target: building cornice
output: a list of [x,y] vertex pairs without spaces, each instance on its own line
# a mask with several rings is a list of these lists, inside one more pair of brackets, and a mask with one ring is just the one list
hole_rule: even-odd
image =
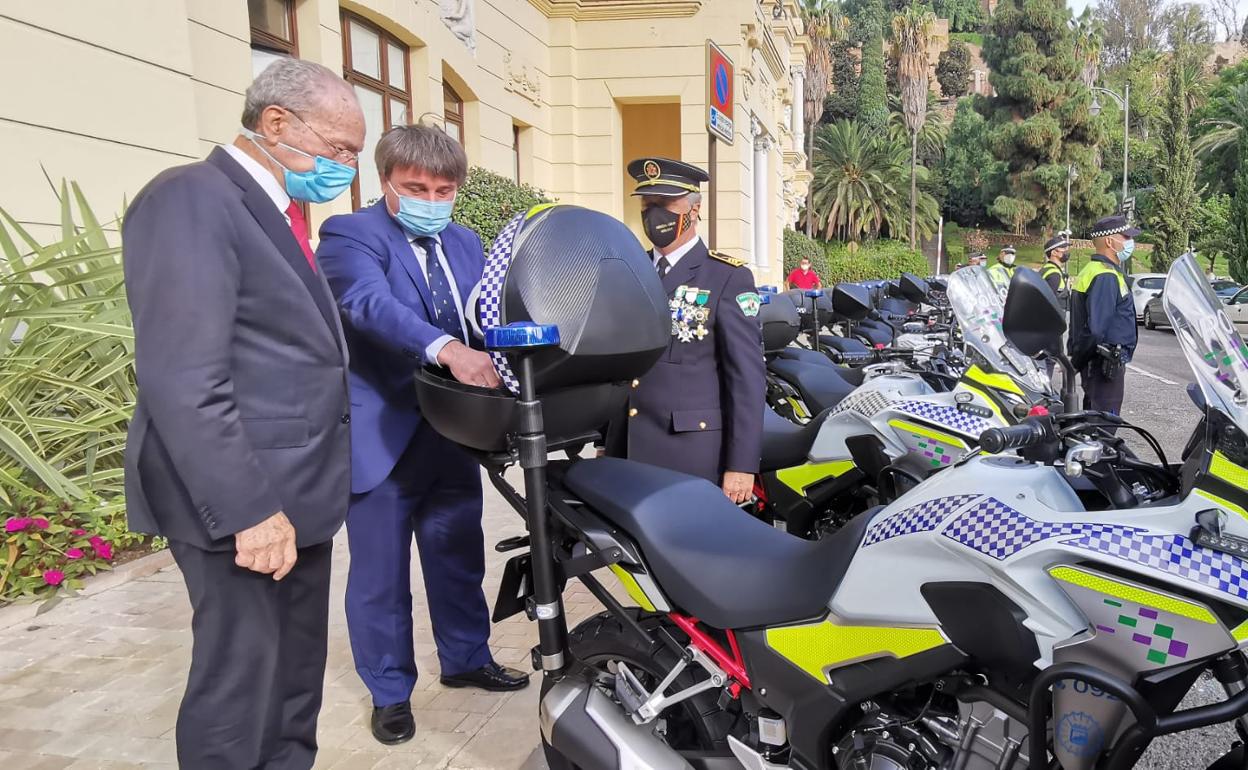
[[569,18],[576,21],[687,17],[695,15],[699,11],[705,0],[528,0],[548,18]]

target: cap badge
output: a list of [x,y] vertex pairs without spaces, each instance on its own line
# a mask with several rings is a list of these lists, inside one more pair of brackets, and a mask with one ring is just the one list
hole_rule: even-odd
[[653,180],[658,178],[661,174],[661,170],[659,164],[652,160],[647,160],[643,166],[643,173],[647,179]]

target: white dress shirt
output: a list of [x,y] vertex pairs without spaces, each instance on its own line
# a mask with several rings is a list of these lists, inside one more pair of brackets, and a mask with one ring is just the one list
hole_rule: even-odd
[[[432,236],[435,244],[436,258],[448,280],[452,294],[452,299],[455,306],[459,311],[460,326],[462,335],[459,341],[464,342],[469,338],[465,319],[466,313],[454,275],[446,258],[441,245],[440,234]],[[452,336],[444,334],[429,345],[425,351],[425,359],[427,363],[437,364],[437,356],[446,345],[456,339]],[[417,236],[408,234],[409,243],[427,281],[428,272],[427,261],[428,257],[424,249],[416,243]]]
[[233,144],[227,144],[222,147],[260,186],[272,201],[286,221],[289,227],[290,219],[287,213],[291,200],[284,187],[273,175],[270,171]]
[[657,272],[659,259],[665,256],[670,266],[669,270],[675,268],[676,264],[681,258],[692,250],[702,239],[698,236],[666,255],[662,255],[656,247],[652,252],[652,260]]

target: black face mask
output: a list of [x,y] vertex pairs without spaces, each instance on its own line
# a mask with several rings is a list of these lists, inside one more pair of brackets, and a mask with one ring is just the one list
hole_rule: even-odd
[[687,230],[691,223],[692,211],[683,215],[672,212],[660,206],[651,206],[642,212],[644,230],[647,237],[656,247],[663,248],[674,242]]

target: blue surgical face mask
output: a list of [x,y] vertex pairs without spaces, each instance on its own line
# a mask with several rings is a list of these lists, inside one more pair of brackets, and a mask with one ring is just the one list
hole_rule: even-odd
[[287,194],[293,199],[315,203],[324,203],[332,200],[350,188],[356,174],[356,168],[322,156],[315,156],[283,143],[276,143],[281,147],[300,155],[314,159],[314,167],[311,171],[299,172],[292,171],[270,154],[258,139],[262,137],[254,131],[244,128],[241,132],[250,139],[260,151],[284,170],[284,183]]
[[1135,248],[1135,243],[1133,239],[1125,240],[1121,249],[1116,253],[1120,261],[1124,262],[1130,258]]
[[401,195],[387,182],[388,186],[398,199],[398,212],[393,216],[406,231],[416,236],[425,237],[436,235],[441,232],[450,224],[455,201],[432,201]]

